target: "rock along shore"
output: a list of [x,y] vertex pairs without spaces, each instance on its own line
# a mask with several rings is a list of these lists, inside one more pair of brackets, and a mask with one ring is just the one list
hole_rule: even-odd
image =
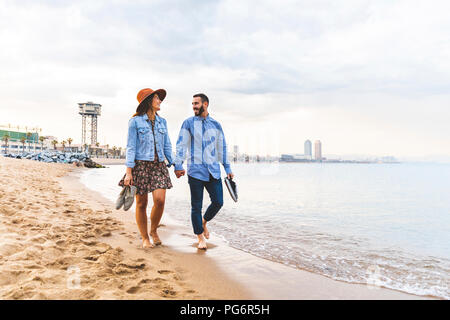
[[25,152],[17,154],[13,154],[9,153],[5,154],[1,154],[5,157],[20,159],[27,159],[49,163],[64,163],[73,164],[79,166],[83,165],[84,167],[91,168],[105,168],[104,166],[93,161],[86,152],[63,152],[54,150],[56,151],[47,151],[35,153]]

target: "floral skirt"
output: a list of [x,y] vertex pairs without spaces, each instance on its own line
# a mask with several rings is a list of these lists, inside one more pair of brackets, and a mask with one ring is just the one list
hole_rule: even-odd
[[[160,162],[157,160],[151,161],[139,160],[135,160],[135,165],[132,171],[132,175],[133,185],[136,186],[137,190],[136,194],[143,195],[151,192],[157,189],[169,189],[173,187],[171,181],[169,173],[165,162]],[[120,181],[118,185],[122,187],[124,186],[124,181],[126,173]]]

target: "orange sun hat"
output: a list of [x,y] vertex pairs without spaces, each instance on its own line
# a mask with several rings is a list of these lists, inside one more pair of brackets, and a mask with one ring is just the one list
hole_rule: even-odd
[[155,93],[157,93],[161,101],[162,101],[165,99],[166,95],[166,90],[164,89],[153,90],[149,88],[145,88],[141,90],[140,90],[137,95],[137,99],[139,103],[139,104],[137,108],[138,110],[142,103],[142,102],[152,94]]

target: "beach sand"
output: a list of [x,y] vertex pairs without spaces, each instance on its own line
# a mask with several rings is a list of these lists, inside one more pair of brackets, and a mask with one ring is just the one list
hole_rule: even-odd
[[164,245],[145,250],[140,248],[141,242],[134,219],[134,211],[115,210],[112,202],[81,184],[79,177],[84,170],[102,170],[81,168],[65,164],[50,164],[27,160],[12,159],[0,157],[0,178],[2,182],[0,192],[0,299],[7,299],[425,299],[421,297],[392,290],[336,281],[323,276],[285,266],[278,263],[258,258],[230,247],[218,237],[212,237],[207,252],[195,249],[196,240],[189,228],[178,225],[170,219],[170,213],[164,213],[163,224],[158,230]]
[[70,172],[89,169],[75,167],[65,164],[50,164],[29,160],[12,159],[0,157],[0,178],[2,182],[0,192],[0,299],[240,299],[248,297],[243,288],[218,272],[213,261],[206,256],[178,253],[165,246],[147,250],[141,249],[136,226],[131,223],[131,219],[117,219],[122,215],[133,216],[131,212],[115,211],[112,203],[82,186]]

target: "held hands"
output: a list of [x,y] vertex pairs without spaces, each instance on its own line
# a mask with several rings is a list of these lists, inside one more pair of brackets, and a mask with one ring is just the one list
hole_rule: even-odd
[[185,170],[175,170],[175,174],[177,178],[181,178],[180,177],[185,175]]
[[[174,171],[177,178],[181,178],[180,177],[185,175],[185,170],[176,170]],[[233,179],[234,178],[234,174],[232,173],[231,173],[226,176],[230,179]]]

